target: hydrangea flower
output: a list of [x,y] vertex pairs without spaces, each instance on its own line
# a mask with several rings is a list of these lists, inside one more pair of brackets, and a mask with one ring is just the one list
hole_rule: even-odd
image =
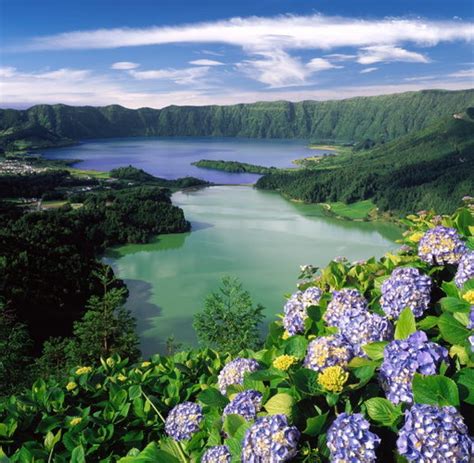
[[231,454],[227,446],[223,445],[218,445],[220,446],[215,446],[208,449],[204,454],[201,459],[201,463],[231,463]]
[[460,288],[464,287],[463,286],[469,279],[474,278],[474,252],[470,251],[472,252],[467,252],[461,257],[457,271],[455,275],[455,284]]
[[283,371],[287,371],[290,367],[296,363],[297,363],[298,358],[292,355],[288,355],[284,354],[279,356],[273,361],[272,365],[276,368]]
[[448,351],[443,347],[435,343],[428,341],[426,333],[419,331],[409,336],[407,339],[393,341],[384,348],[384,360],[380,369],[379,379],[388,399],[395,404],[402,402],[412,403],[413,398],[411,382],[416,372],[426,375],[431,375],[436,374],[440,364],[443,360],[448,361]]
[[168,435],[177,441],[179,441],[191,438],[193,434],[199,431],[199,427],[203,417],[201,406],[192,402],[184,402],[177,405],[169,412],[165,422],[165,430]]
[[474,329],[474,306],[471,306],[469,317],[469,319],[467,328],[470,329]]
[[389,278],[383,282],[381,289],[382,295],[380,300],[381,306],[385,313],[390,318],[397,319],[402,311],[407,307],[411,309],[415,317],[420,317],[428,307],[430,300],[431,284],[431,280],[428,276],[421,274],[418,269],[409,267],[399,267],[394,270]]
[[419,257],[424,261],[432,265],[458,264],[461,258],[466,251],[466,247],[464,243],[460,238],[456,230],[452,228],[441,226],[436,226],[425,233],[419,242],[418,251]]
[[328,305],[325,313],[323,317],[326,322],[331,326],[340,327],[341,324],[347,323],[347,319],[358,315],[367,311],[368,307],[366,299],[362,296],[358,290],[354,289],[345,288],[341,290],[333,292],[333,296],[331,301]]
[[415,404],[405,412],[405,422],[399,433],[397,443],[398,453],[411,462],[468,463],[471,455],[472,441],[468,434],[468,430],[461,416],[455,407],[449,406],[441,407],[423,404]]
[[307,349],[307,353],[304,362],[305,367],[316,371],[320,371],[328,367],[338,365],[345,368],[354,355],[352,347],[339,335],[329,335],[331,336],[319,337],[310,342]]
[[318,383],[326,390],[330,392],[338,393],[342,392],[344,385],[347,381],[349,377],[349,373],[340,366],[336,365],[324,369],[318,376]]
[[333,422],[327,432],[327,445],[331,454],[331,462],[335,463],[356,462],[370,463],[376,461],[375,449],[380,445],[380,438],[369,430],[369,422],[360,414],[351,414],[341,413]]
[[314,287],[309,287],[304,292],[298,291],[290,297],[284,307],[284,313],[283,324],[287,333],[291,335],[304,332],[304,325],[305,321],[308,317],[307,310],[308,307],[318,304],[322,293],[321,289]]
[[245,373],[253,372],[259,369],[260,367],[257,361],[252,359],[238,358],[225,365],[219,374],[218,379],[218,386],[221,393],[225,395],[227,390],[227,387],[231,385],[239,385],[243,384],[244,377]]
[[258,418],[252,426],[247,430],[243,443],[241,463],[276,463],[285,462],[297,455],[297,445],[300,437],[300,433],[296,427],[288,425],[287,418],[285,415],[272,415]]
[[362,345],[378,341],[391,340],[393,337],[393,327],[387,318],[374,313],[364,312],[352,318],[346,317],[340,325],[339,331],[343,338],[351,345],[356,356],[367,356],[362,349]]
[[247,390],[237,394],[231,402],[224,408],[223,415],[236,414],[240,415],[244,418],[249,421],[255,419],[256,415],[261,409],[262,395],[260,392],[253,390]]

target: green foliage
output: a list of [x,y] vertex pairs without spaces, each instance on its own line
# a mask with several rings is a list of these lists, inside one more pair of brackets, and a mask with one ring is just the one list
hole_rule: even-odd
[[260,305],[254,306],[249,293],[242,288],[242,284],[236,278],[224,277],[219,291],[211,294],[206,298],[203,311],[195,315],[193,326],[202,345],[218,349],[220,351],[235,354],[245,348],[252,349],[258,348],[261,344],[259,333],[259,329],[264,317],[263,312],[264,308]]
[[202,168],[217,170],[228,172],[237,173],[245,173],[266,174],[274,172],[277,170],[275,167],[267,167],[236,161],[214,160],[209,160],[203,159],[192,163],[192,165]]

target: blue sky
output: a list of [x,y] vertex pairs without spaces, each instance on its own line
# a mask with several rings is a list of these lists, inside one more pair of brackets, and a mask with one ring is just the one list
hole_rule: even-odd
[[61,103],[77,105],[120,104],[132,108],[150,106],[219,104],[286,99],[296,101],[307,99],[321,100],[434,88],[458,89],[474,87],[473,61],[474,15],[472,0],[404,0],[313,0],[257,0],[221,1],[175,0],[81,0],[0,0],[0,106],[5,107],[25,107],[41,103]]

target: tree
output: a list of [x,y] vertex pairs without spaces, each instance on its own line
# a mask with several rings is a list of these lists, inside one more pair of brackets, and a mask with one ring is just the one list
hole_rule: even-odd
[[249,293],[243,289],[242,285],[238,279],[227,276],[222,279],[222,284],[218,292],[211,293],[205,300],[203,311],[195,315],[193,325],[201,344],[228,353],[235,354],[245,348],[255,349],[261,345],[259,333],[260,325],[264,319],[263,308],[260,304],[254,306]]
[[106,358],[113,354],[117,353],[123,357],[128,357],[132,362],[138,359],[140,353],[138,348],[139,340],[135,330],[136,322],[129,310],[124,307],[128,291],[124,288],[113,287],[116,281],[111,268],[107,266],[102,271],[94,273],[102,285],[103,293],[101,297],[93,296],[89,299],[86,312],[81,320],[74,323],[74,336],[77,347],[77,358],[83,363],[96,364],[101,357]]

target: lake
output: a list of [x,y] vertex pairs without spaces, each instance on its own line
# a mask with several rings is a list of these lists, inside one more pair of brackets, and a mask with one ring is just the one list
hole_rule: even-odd
[[43,155],[49,159],[82,159],[75,167],[88,170],[108,171],[115,168],[131,164],[159,177],[171,179],[187,176],[194,176],[214,183],[227,184],[237,184],[254,183],[260,176],[256,174],[239,174],[217,171],[195,167],[191,163],[200,159],[225,160],[235,160],[270,167],[292,167],[292,160],[323,153],[323,151],[311,150],[307,147],[307,142],[300,140],[263,140],[232,138],[210,138],[188,137],[163,138],[155,137],[133,138],[90,140],[74,146],[44,150]]
[[178,192],[173,195],[173,202],[183,208],[186,216],[191,221],[193,229],[190,233],[161,236],[153,242],[145,245],[129,245],[110,250],[105,260],[113,266],[119,277],[125,280],[130,291],[128,305],[137,319],[144,356],[164,351],[164,341],[174,333],[176,340],[192,346],[196,341],[192,327],[192,315],[201,309],[206,295],[217,289],[222,276],[231,275],[239,278],[254,300],[265,306],[267,318],[271,319],[283,309],[284,294],[294,292],[300,264],[326,265],[334,256],[345,256],[351,260],[366,258],[373,255],[380,256],[388,250],[398,247],[393,240],[400,235],[399,229],[392,224],[342,221],[325,216],[319,206],[289,202],[276,193],[260,191],[247,186],[217,186],[194,191]]

